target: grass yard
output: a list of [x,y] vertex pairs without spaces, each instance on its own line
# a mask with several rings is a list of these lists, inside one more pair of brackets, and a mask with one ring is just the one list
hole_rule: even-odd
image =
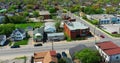
[[13,46],[20,45],[27,45],[28,43],[28,39],[26,39],[19,41],[15,42]]
[[17,57],[14,59],[26,59],[26,56],[22,56],[24,57]]
[[37,27],[39,27],[44,24],[40,22],[35,23],[33,22],[34,23],[30,22],[32,23],[27,23],[19,24],[15,24],[16,29],[17,28],[21,28],[25,29],[26,27],[30,26],[34,28]]
[[9,46],[13,45],[12,44],[12,42],[10,40]]
[[114,37],[120,37],[120,34],[112,34],[102,29],[101,30],[110,35]]

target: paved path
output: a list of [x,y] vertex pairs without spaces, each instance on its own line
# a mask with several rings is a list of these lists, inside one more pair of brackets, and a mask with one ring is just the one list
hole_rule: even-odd
[[28,41],[28,45],[33,45],[34,44],[33,37],[33,31],[28,31],[28,33],[30,36],[30,37]]

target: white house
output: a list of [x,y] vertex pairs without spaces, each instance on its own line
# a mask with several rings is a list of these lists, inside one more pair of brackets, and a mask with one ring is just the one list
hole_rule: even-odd
[[6,41],[6,35],[0,35],[0,45],[2,45],[3,46]]
[[43,40],[44,28],[43,26],[39,28],[36,28],[33,32],[33,37],[34,41],[39,42],[37,41],[42,41]]
[[44,28],[44,32],[52,33],[57,31],[56,30],[55,23],[53,22],[46,22]]
[[11,39],[14,40],[22,40],[26,37],[26,33],[25,30],[21,29],[16,29],[12,32],[11,37]]
[[105,42],[96,43],[95,48],[96,46],[96,48],[99,52],[102,57],[102,60],[107,63],[120,63],[120,47],[113,43],[114,42],[109,41],[105,41]]

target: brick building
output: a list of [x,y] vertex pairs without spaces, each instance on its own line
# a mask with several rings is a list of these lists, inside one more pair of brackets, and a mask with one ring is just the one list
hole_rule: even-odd
[[89,27],[88,27],[83,24],[79,22],[75,21],[76,22],[65,22],[64,25],[64,32],[72,39],[74,39],[79,37],[83,37],[87,36],[91,34],[89,30]]

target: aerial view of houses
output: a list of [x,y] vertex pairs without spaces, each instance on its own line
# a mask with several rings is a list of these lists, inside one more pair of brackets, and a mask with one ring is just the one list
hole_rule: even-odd
[[120,63],[120,11],[120,0],[0,0],[0,63]]

